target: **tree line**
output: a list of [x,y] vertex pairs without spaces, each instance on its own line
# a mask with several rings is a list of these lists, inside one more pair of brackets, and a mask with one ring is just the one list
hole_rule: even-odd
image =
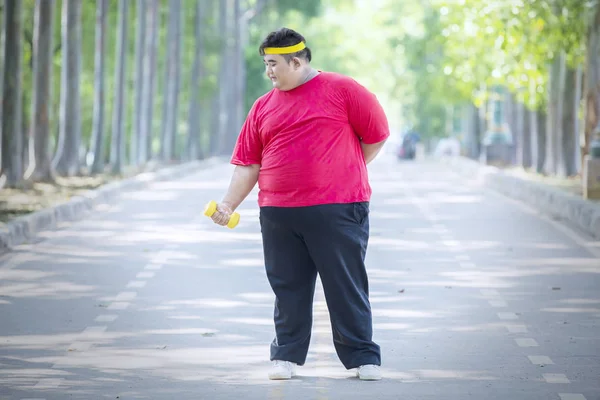
[[247,65],[257,63],[257,43],[277,17],[289,12],[316,15],[320,2],[316,0],[298,3],[285,0],[0,0],[0,91],[2,98],[0,113],[2,187],[20,187],[34,181],[52,182],[57,176],[106,173],[121,174],[125,167],[141,168],[151,161],[165,163],[228,154],[231,150],[251,99],[265,90],[267,83],[247,74]]
[[[588,153],[600,121],[600,3],[596,0],[566,0],[494,1],[466,0],[459,2],[444,0],[430,0],[423,10],[421,30],[402,40],[413,85],[414,100],[404,110],[406,118],[421,132],[437,132],[461,138],[470,157],[479,158],[486,138],[498,130],[507,132],[514,145],[513,163],[546,175],[573,176],[581,172],[583,157]],[[499,114],[504,127],[493,121]]]

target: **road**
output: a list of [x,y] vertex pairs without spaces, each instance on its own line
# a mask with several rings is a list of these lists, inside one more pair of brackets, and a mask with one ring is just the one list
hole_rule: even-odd
[[16,249],[0,259],[0,399],[179,399],[365,399],[427,399],[600,400],[600,248],[599,244],[513,201],[481,188],[475,179],[469,181],[432,162],[398,162],[385,155],[369,166],[374,193],[371,206],[371,238],[367,261],[374,318],[375,340],[382,346],[384,380],[377,382],[360,382],[339,363],[333,349],[327,311],[320,286],[315,299],[315,327],[308,361],[293,381],[267,380],[269,344],[273,336],[273,298],[264,273],[255,191],[241,207],[242,222],[235,230],[219,227],[200,214],[206,201],[220,198],[229,181],[230,165],[216,166],[177,181],[154,184],[150,189],[126,195],[119,203],[99,211],[90,218],[44,234],[42,241]]

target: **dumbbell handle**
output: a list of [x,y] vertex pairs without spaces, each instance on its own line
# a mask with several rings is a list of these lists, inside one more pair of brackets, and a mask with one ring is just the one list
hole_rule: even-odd
[[[205,208],[204,213],[205,216],[210,217],[215,213],[217,209],[217,205],[216,201],[213,200],[208,203]],[[232,213],[229,220],[227,224],[227,228],[228,227],[231,229],[235,228],[239,222],[240,218],[240,216],[237,212],[233,212],[235,213]]]

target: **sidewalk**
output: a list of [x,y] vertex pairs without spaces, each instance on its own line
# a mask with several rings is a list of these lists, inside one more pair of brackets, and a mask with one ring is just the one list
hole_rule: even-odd
[[[80,220],[102,205],[108,204],[116,200],[116,198],[126,192],[142,189],[152,182],[176,179],[203,169],[223,162],[218,156],[204,160],[188,162],[174,165],[163,165],[151,164],[145,169],[131,176],[121,179],[117,178],[111,179],[106,183],[88,191],[76,191],[70,188],[71,192],[80,194],[72,196],[68,201],[62,201],[61,196],[55,195],[53,199],[34,199],[43,195],[43,193],[34,193],[30,195],[22,191],[22,200],[16,200],[26,202],[34,200],[36,209],[30,213],[15,217],[5,215],[7,222],[0,222],[0,254],[13,247],[33,240],[42,231],[55,229],[64,223]],[[9,196],[19,196],[19,192],[9,192]],[[65,192],[64,198],[69,194]],[[5,203],[10,203],[6,198]],[[90,182],[95,181],[91,177]],[[65,188],[67,192],[69,188]]]
[[450,157],[441,159],[441,162],[452,167],[455,171],[465,176],[478,179],[483,185],[515,199],[523,202],[534,208],[541,213],[562,220],[596,239],[600,239],[600,203],[582,198],[581,191],[581,185],[574,181],[538,177],[517,169],[508,169],[504,170],[496,167],[484,165],[474,160],[464,157]]

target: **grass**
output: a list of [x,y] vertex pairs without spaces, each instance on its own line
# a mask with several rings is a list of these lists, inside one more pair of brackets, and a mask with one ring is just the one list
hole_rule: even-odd
[[143,168],[127,167],[121,175],[113,175],[108,172],[91,176],[84,170],[80,176],[68,177],[55,177],[55,182],[51,183],[34,182],[26,182],[18,188],[0,188],[0,226],[16,218],[38,211],[67,202],[72,198],[111,182],[126,179],[141,173],[156,170],[159,165],[150,163]]
[[570,177],[563,177],[549,176],[537,173],[533,170],[530,170],[517,167],[509,167],[504,169],[507,173],[525,180],[537,182],[552,187],[557,188],[581,197],[583,196],[582,181],[581,175]]

